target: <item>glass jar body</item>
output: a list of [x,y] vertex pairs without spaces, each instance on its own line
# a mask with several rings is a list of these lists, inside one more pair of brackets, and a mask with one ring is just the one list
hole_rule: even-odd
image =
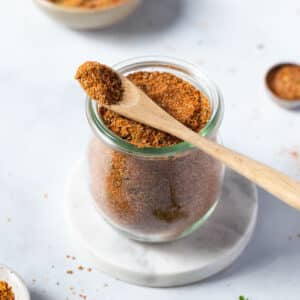
[[101,141],[97,137],[93,137],[89,143],[88,154],[89,185],[92,196],[98,210],[105,219],[116,228],[134,239],[152,242],[170,241],[185,236],[200,226],[212,213],[218,201],[221,189],[223,176],[223,165],[196,148],[183,155],[151,159],[147,159],[114,150]]
[[[188,235],[202,224],[213,212],[218,202],[222,186],[223,176],[223,165],[203,152],[184,142],[171,147],[141,149],[125,142],[108,130],[102,120],[95,103],[88,99],[87,104],[87,116],[94,133],[89,143],[87,154],[87,159],[90,190],[95,206],[104,219],[119,231],[134,239],[149,242],[162,242],[171,241]],[[173,73],[199,87],[206,95],[210,101],[213,113],[210,121],[200,134],[212,140],[217,141],[217,136],[223,113],[221,97],[216,88],[200,73],[189,64],[168,59],[147,58],[140,58],[122,63],[113,67],[125,75],[131,72],[140,71],[164,71]]]

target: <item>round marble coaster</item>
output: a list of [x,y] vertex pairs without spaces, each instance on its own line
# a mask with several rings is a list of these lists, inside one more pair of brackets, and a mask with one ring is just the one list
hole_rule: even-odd
[[135,284],[153,287],[169,287],[187,284],[202,280],[219,272],[229,266],[243,251],[250,239],[256,223],[258,205],[255,185],[230,170],[226,171],[224,185],[220,202],[215,212],[200,229],[188,237],[174,242],[162,244],[146,244],[127,239],[105,222],[95,210],[87,186],[83,162],[78,162],[75,167],[68,181],[66,189],[66,217],[72,234],[76,240],[79,253],[92,267],[109,274],[116,278]]

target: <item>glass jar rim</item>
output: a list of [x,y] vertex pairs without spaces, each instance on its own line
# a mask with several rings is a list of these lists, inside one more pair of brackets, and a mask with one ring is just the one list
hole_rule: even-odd
[[[163,68],[165,72],[169,71],[195,85],[202,92],[206,95],[212,107],[212,115],[206,126],[198,133],[204,137],[213,137],[219,128],[223,118],[224,110],[223,98],[217,86],[207,77],[205,73],[196,66],[192,64],[180,59],[162,56],[143,56],[122,61],[113,66],[114,69],[124,75],[136,71],[147,68],[152,68],[157,71],[158,68]],[[133,155],[145,157],[157,157],[178,155],[189,150],[194,149],[194,146],[184,141],[172,146],[162,147],[151,147],[139,148],[121,138],[111,131],[104,123],[98,112],[98,104],[89,97],[87,97],[86,106],[86,113],[88,121],[93,131],[97,137],[116,150]],[[197,86],[201,83],[205,88]]]

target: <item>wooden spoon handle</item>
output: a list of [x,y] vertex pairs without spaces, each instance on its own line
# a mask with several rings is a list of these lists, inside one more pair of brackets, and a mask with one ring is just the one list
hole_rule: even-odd
[[288,176],[276,170],[250,158],[229,149],[210,140],[200,136],[191,130],[187,128],[177,121],[175,125],[173,120],[172,127],[168,131],[174,135],[196,146],[211,156],[219,160],[232,169],[260,186],[287,204],[299,210],[300,210],[300,183]]

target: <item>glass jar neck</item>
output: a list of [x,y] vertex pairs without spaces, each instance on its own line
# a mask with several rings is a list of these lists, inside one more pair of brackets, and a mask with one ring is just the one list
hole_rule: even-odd
[[[218,89],[213,82],[211,82],[203,72],[193,65],[176,59],[164,57],[140,57],[122,62],[113,66],[114,69],[125,76],[131,73],[142,71],[153,71],[168,72],[173,74],[192,84],[206,95],[210,103],[212,111],[211,117],[209,121],[199,134],[208,138],[215,138],[221,123],[223,116],[223,99]],[[175,156],[193,149],[192,145],[186,142],[182,142],[173,146],[157,148],[139,148],[127,142],[108,129],[104,123],[99,113],[97,103],[88,97],[86,107],[87,117],[90,125],[96,136],[112,148],[116,150],[137,156],[146,157],[152,157]]]

